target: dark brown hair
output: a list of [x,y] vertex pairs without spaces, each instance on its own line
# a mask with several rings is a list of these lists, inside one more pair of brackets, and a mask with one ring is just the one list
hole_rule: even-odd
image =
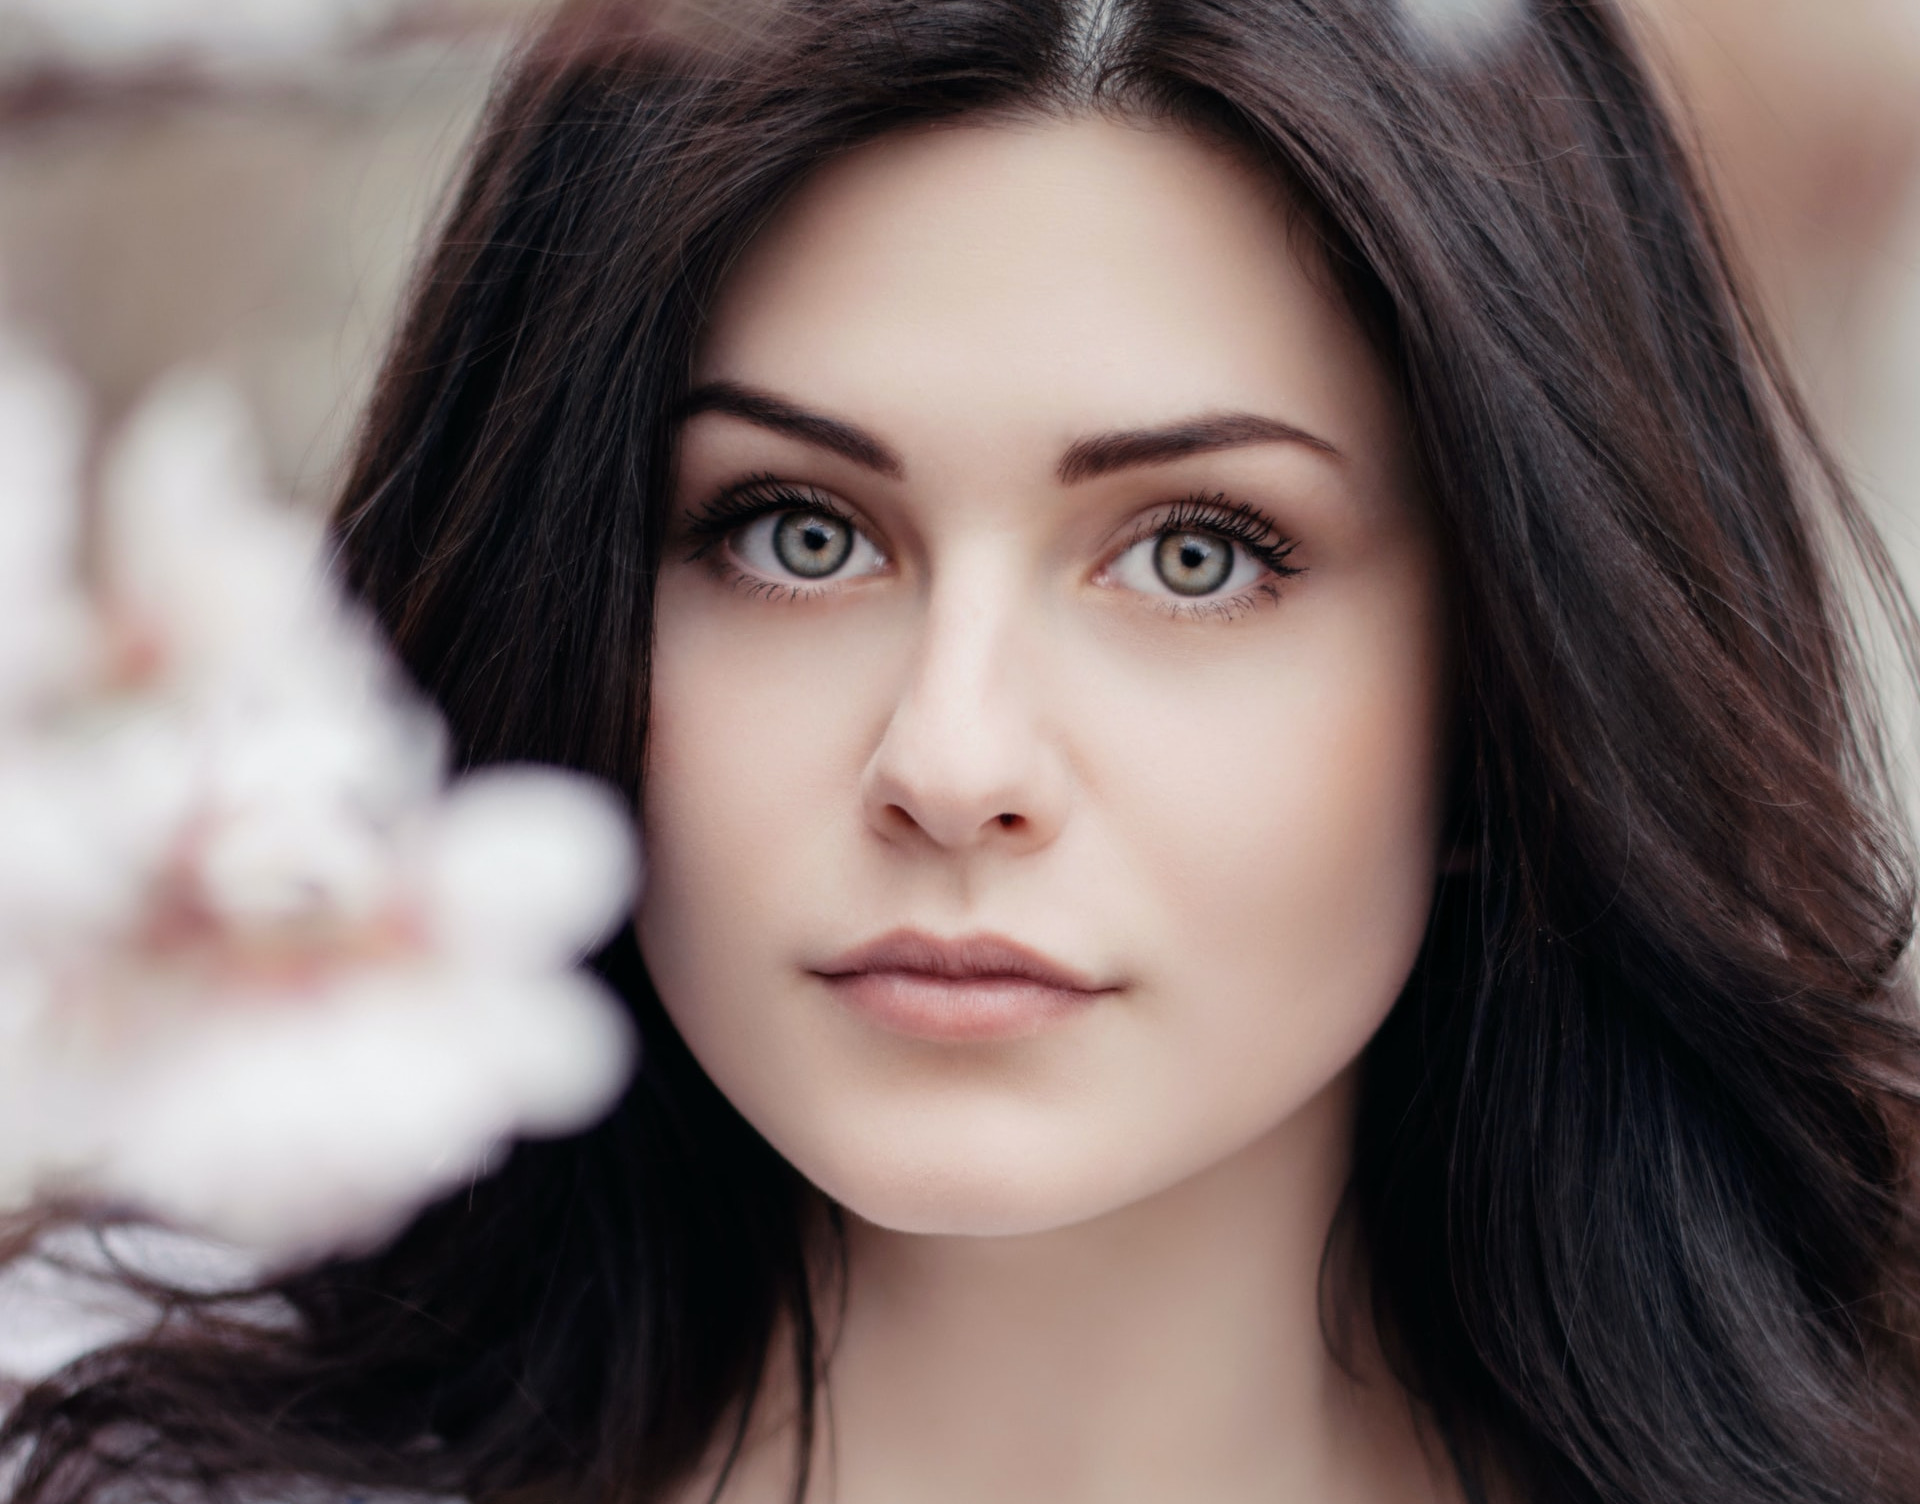
[[[770,210],[824,160],[886,132],[975,114],[1107,110],[1223,130],[1288,181],[1399,378],[1455,572],[1461,664],[1456,835],[1470,858],[1443,886],[1414,978],[1367,1056],[1349,1211],[1379,1332],[1478,1496],[1639,1504],[1920,1500],[1920,1262],[1913,1215],[1915,1041],[1901,971],[1914,903],[1838,575],[1871,581],[1904,620],[1876,547],[1737,296],[1688,168],[1609,0],[1536,0],[1474,55],[1425,46],[1390,0],[792,0],[681,9],[600,2],[565,6],[507,77],[385,372],[338,519],[343,566],[448,716],[469,761],[540,758],[582,766],[636,792],[645,734],[649,602],[675,413],[715,287]],[[629,939],[599,962],[634,1007],[648,1047],[640,1077],[610,1120],[571,1141],[522,1147],[499,1174],[424,1214],[385,1251],[289,1275],[270,1289],[296,1320],[266,1331],[216,1300],[182,1298],[154,1336],[86,1358],[29,1395],[0,1437],[19,1465],[18,1504],[301,1477],[494,1498],[529,1485],[592,1500],[649,1501],[728,1439],[783,1330],[792,1333],[806,1422],[818,1373],[813,1290],[833,1251],[816,1197],[708,1083],[667,1024]]]

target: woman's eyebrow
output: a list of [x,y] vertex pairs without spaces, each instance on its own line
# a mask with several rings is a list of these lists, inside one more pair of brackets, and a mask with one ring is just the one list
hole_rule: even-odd
[[830,451],[888,477],[899,478],[904,474],[904,464],[890,447],[854,424],[807,410],[774,394],[724,379],[697,387],[681,404],[678,415],[683,420],[705,411],[723,412]]
[[[1065,450],[1056,471],[1061,483],[1071,485],[1129,467],[1159,463],[1199,453],[1265,443],[1291,443],[1342,459],[1335,445],[1290,423],[1252,413],[1215,413],[1152,428],[1117,430],[1080,439]],[[705,411],[723,412],[835,453],[892,479],[905,474],[904,462],[886,443],[851,422],[812,411],[776,394],[735,381],[721,380],[697,387],[678,408],[682,421]]]
[[1063,455],[1057,471],[1061,483],[1071,485],[1128,467],[1159,463],[1203,452],[1264,443],[1288,443],[1304,446],[1337,459],[1344,457],[1333,444],[1305,430],[1279,420],[1249,413],[1225,413],[1205,415],[1154,428],[1115,431],[1077,440]]

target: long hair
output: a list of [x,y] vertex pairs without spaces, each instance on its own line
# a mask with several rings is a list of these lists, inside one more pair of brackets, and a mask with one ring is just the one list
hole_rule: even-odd
[[[508,72],[384,372],[337,518],[342,567],[450,720],[466,761],[539,758],[580,766],[637,793],[645,749],[650,601],[675,424],[707,308],[741,247],[816,166],[888,131],[968,117],[1112,111],[1229,135],[1285,181],[1401,387],[1452,570],[1460,667],[1452,864],[1408,989],[1366,1056],[1347,1213],[1374,1325],[1476,1498],[1664,1504],[1920,1500],[1920,1260],[1913,1209],[1915,1040],[1902,967],[1914,901],[1848,605],[1870,583],[1900,612],[1882,557],[1740,298],[1689,168],[1610,0],[1534,0],[1472,55],[1431,46],[1389,0],[748,0],[732,7],[593,2],[563,6]],[[629,938],[599,962],[637,1012],[646,1061],[619,1109],[584,1136],[518,1149],[501,1172],[424,1214],[386,1250],[277,1279],[278,1322],[180,1295],[154,1335],[89,1356],[29,1394],[0,1436],[16,1460],[18,1504],[102,1501],[122,1484],[212,1490],[294,1478],[494,1499],[514,1494],[645,1504],[738,1439],[772,1352],[793,1352],[801,1415],[798,1498],[822,1361],[815,1298],[833,1265],[833,1214],[733,1111],[677,1041]]]

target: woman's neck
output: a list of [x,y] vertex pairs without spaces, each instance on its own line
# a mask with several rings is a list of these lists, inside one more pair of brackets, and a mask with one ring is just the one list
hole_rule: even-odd
[[[1287,1123],[1223,1163],[1150,1199],[1077,1226],[1032,1236],[980,1238],[898,1234],[849,1218],[847,1301],[831,1356],[810,1500],[825,1504],[1120,1504],[1177,1499],[1195,1504],[1424,1504],[1446,1496],[1407,1399],[1358,1327],[1345,1366],[1329,1349],[1322,1323],[1321,1261],[1347,1169],[1351,1090],[1345,1081]],[[723,1499],[785,1501],[791,1486],[792,1431],[753,1445]]]

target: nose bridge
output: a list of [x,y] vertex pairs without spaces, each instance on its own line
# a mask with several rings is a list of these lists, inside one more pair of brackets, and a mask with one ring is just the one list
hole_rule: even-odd
[[915,654],[867,774],[869,812],[885,834],[898,835],[913,830],[944,847],[965,847],[987,840],[1047,838],[1058,823],[1061,781],[1036,694],[1040,655],[1037,628],[1012,571],[983,549],[938,575],[930,587]]
[[[993,704],[1013,689],[1008,658],[1019,628],[1019,605],[1002,574],[987,560],[976,560],[966,569],[955,569],[932,589],[914,672],[903,699],[918,701],[915,710],[921,714],[1007,708]],[[967,723],[979,726],[978,714]]]

